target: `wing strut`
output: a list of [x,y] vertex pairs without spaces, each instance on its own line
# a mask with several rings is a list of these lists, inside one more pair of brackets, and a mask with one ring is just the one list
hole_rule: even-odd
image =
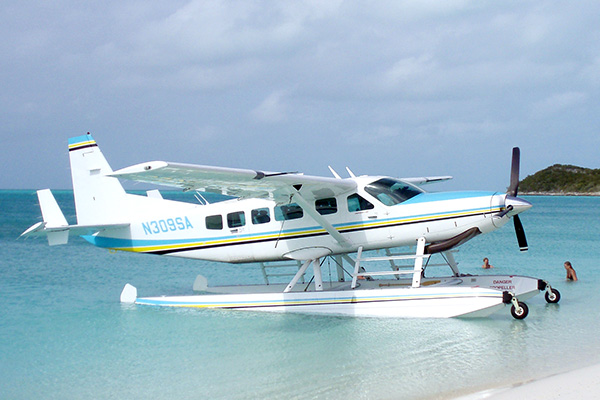
[[351,247],[351,243],[338,232],[333,225],[326,220],[322,215],[317,212],[315,208],[310,205],[303,197],[297,189],[295,189],[295,193],[293,195],[294,200],[322,227],[341,245],[344,247]]

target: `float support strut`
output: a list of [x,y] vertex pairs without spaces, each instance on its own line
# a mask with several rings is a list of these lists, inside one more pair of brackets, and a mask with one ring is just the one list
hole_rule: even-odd
[[425,237],[420,237],[417,241],[416,257],[415,258],[413,276],[412,287],[415,288],[420,287],[421,283],[421,279],[423,268],[423,258],[425,246]]
[[290,292],[296,284],[301,277],[302,277],[306,270],[313,260],[306,260],[304,263],[290,282],[284,291],[284,293]]

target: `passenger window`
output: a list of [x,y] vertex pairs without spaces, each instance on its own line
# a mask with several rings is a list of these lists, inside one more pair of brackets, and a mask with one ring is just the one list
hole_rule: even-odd
[[337,212],[337,203],[335,198],[327,198],[325,199],[320,199],[315,201],[315,207],[318,213],[322,215],[324,215],[333,214]]
[[373,204],[366,200],[358,194],[354,194],[347,197],[348,210],[350,212],[354,212],[366,210],[374,208]]
[[227,223],[229,228],[233,228],[240,227],[245,225],[245,216],[244,212],[235,212],[227,214]]
[[261,209],[256,209],[251,211],[251,216],[253,225],[254,224],[262,224],[270,222],[271,218],[270,217],[270,213],[268,208],[259,208]]
[[212,216],[207,216],[205,220],[206,224],[206,228],[210,230],[221,230],[223,227],[222,215],[214,215]]
[[275,207],[275,219],[278,221],[298,219],[303,217],[303,210],[299,205],[295,203],[291,203],[291,204],[279,206]]

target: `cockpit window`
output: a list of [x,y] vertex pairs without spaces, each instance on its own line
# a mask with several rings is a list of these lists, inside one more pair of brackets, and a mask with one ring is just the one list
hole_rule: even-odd
[[370,184],[365,187],[365,191],[383,203],[384,205],[391,206],[399,204],[423,192],[424,191],[411,184],[390,178],[383,178]]

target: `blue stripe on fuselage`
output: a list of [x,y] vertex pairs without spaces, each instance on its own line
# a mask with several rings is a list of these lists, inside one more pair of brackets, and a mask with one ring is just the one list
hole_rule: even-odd
[[400,205],[404,205],[428,202],[445,201],[449,200],[468,199],[479,197],[490,197],[498,193],[497,192],[481,191],[457,191],[455,192],[425,193],[421,193],[399,204]]
[[[236,235],[228,235],[215,237],[163,240],[155,240],[123,239],[89,235],[82,238],[99,247],[129,249],[148,247],[177,246],[196,245],[202,247],[208,242],[212,243],[236,238],[240,241],[226,244],[242,244],[246,241],[265,236],[276,235],[282,240],[297,238],[309,232],[324,229],[319,226],[312,226],[286,230],[282,232],[274,231]],[[365,221],[355,221],[348,223],[334,224],[335,229],[340,229],[342,234],[347,227],[360,226],[364,229],[372,227],[384,227],[395,223],[404,224],[407,220],[422,219],[434,219],[438,216],[459,213],[484,213],[490,210],[489,206],[466,209],[457,209],[450,211],[412,215]],[[480,197],[491,197],[498,192],[464,191],[462,192],[422,193],[400,204],[403,205],[464,199],[470,199]],[[297,235],[299,236],[284,237],[290,235]]]

